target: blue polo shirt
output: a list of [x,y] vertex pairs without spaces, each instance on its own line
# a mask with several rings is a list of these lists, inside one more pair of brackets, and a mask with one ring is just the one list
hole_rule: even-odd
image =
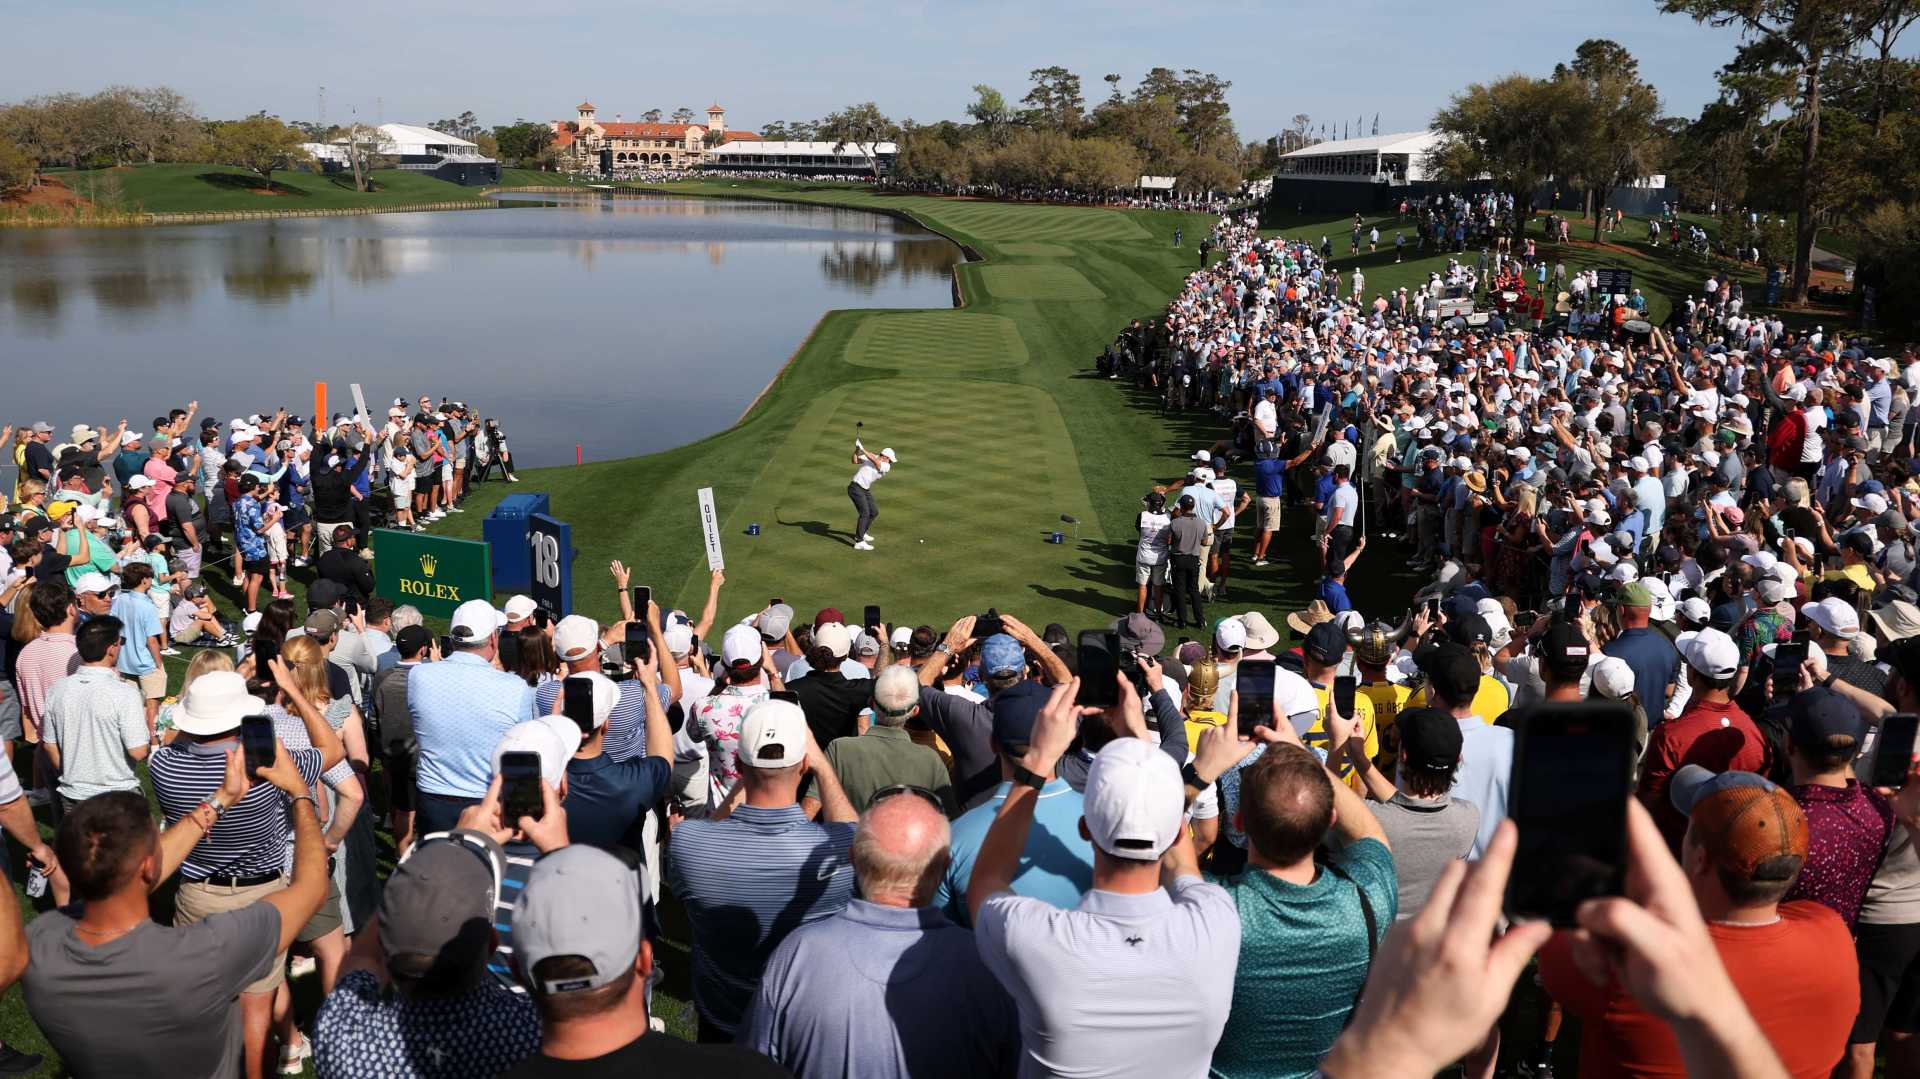
[[1281,458],[1257,459],[1253,465],[1256,494],[1263,498],[1274,498],[1283,496],[1285,490],[1284,479],[1287,461]]
[[491,781],[493,750],[506,730],[518,722],[535,719],[533,688],[516,675],[496,670],[473,652],[457,652],[445,660],[414,666],[408,675],[408,704],[419,749],[417,784],[420,792],[456,798],[483,798]]
[[[1073,909],[1092,886],[1093,846],[1080,835],[1078,826],[1083,812],[1083,796],[1062,779],[1054,778],[1041,789],[1035,802],[1034,817],[1011,889],[1017,895],[1039,899],[1062,909]],[[1013,788],[1010,782],[1002,782],[985,802],[962,814],[951,826],[951,860],[932,901],[960,926],[972,926],[965,898],[972,871],[986,835],[1000,807]]]
[[123,623],[121,652],[116,662],[116,669],[123,674],[136,677],[154,671],[158,664],[150,646],[152,637],[160,634],[161,628],[157,610],[149,594],[123,591],[115,597],[111,607],[111,614]]
[[700,1016],[730,1035],[737,1029],[757,988],[768,956],[795,930],[841,913],[853,897],[854,875],[848,854],[857,827],[852,823],[814,823],[797,804],[778,808],[743,805],[725,820],[688,819],[676,829],[668,849],[667,881],[684,905],[692,931],[692,993]]
[[567,763],[568,792],[564,802],[570,839],[605,849],[621,845],[637,852],[643,851],[638,828],[645,810],[665,799],[672,768],[666,759],[658,757],[637,757],[617,762],[604,752],[590,759],[574,758]]
[[1635,677],[1635,692],[1648,716],[1655,717],[1663,715],[1666,704],[1666,688],[1674,682],[1680,661],[1678,652],[1663,634],[1650,628],[1642,627],[1624,631],[1601,650],[1606,656],[1621,659],[1632,669]]
[[1336,616],[1352,608],[1351,602],[1342,582],[1331,577],[1323,577],[1318,584],[1317,595],[1326,605],[1329,611]]

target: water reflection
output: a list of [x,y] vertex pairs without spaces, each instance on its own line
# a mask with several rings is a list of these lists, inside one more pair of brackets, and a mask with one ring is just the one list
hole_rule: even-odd
[[[306,415],[317,380],[331,383],[336,401],[357,381],[372,401],[427,392],[461,397],[506,425],[518,458],[530,466],[570,461],[577,441],[593,459],[682,445],[731,424],[827,310],[837,307],[945,307],[958,248],[908,222],[881,215],[772,202],[568,196],[501,199],[516,211],[400,214],[116,230],[0,230],[0,355],[10,367],[77,371],[80,377],[31,380],[8,388],[9,420],[39,416],[58,424],[159,411],[197,396],[210,415],[242,415],[280,405]],[[155,369],[182,376],[157,387]]]

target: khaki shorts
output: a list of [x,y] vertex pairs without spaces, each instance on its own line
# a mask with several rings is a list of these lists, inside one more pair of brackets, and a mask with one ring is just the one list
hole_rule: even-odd
[[329,872],[329,888],[327,898],[309,921],[295,936],[300,943],[310,943],[342,928],[341,895],[337,882]]
[[1277,531],[1282,517],[1282,497],[1261,497],[1258,501],[1260,520],[1260,530],[1268,532]]
[[[289,880],[284,876],[275,881],[242,887],[215,886],[202,882],[183,881],[179,886],[175,902],[175,926],[186,926],[202,921],[215,914],[239,910],[288,887]],[[285,983],[287,953],[283,951],[277,955],[267,976],[247,986],[243,993],[269,993]]]
[[167,694],[167,674],[164,666],[158,666],[154,670],[127,680],[137,684],[144,700],[163,700]]

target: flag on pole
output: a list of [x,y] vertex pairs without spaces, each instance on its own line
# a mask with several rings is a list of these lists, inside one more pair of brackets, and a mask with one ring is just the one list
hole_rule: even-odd
[[1379,119],[1380,121],[1380,115],[1377,111],[1372,124],[1372,135],[1377,136],[1380,134]]

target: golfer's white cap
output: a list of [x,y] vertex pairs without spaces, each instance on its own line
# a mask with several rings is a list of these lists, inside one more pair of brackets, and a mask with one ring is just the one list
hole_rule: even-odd
[[897,463],[898,458],[896,453],[890,446],[882,450],[880,455],[890,461]]
[[1181,830],[1184,792],[1179,769],[1168,755],[1142,739],[1124,738],[1107,743],[1089,767],[1082,813],[1094,845],[1112,856],[1139,861],[1156,861],[1173,844]]

